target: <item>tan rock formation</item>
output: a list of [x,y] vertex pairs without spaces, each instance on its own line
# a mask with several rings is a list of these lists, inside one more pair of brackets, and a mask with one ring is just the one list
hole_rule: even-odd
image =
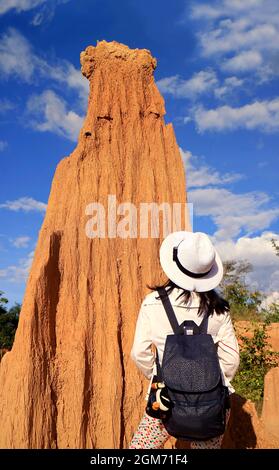
[[[223,448],[279,448],[279,404],[278,400],[279,378],[279,366],[270,370],[265,376],[264,391],[264,396],[262,412],[259,417],[254,403],[237,395],[233,395],[232,400],[232,413],[228,428],[223,443]],[[279,351],[279,323],[272,323],[267,328],[269,345],[273,351]],[[238,336],[242,335],[252,337],[254,327],[252,323],[248,321],[236,321],[235,328]]]
[[264,427],[265,439],[268,444],[269,448],[279,448],[279,381],[279,367],[277,367],[272,369],[267,373],[265,377],[264,400],[262,414],[262,422]]
[[231,403],[231,414],[227,429],[223,440],[222,447],[228,449],[256,449],[265,447],[263,429],[262,424],[255,407],[254,403],[236,394],[233,393]]
[[[101,202],[108,212],[108,195],[116,195],[117,204],[131,201],[138,210],[141,202],[185,202],[185,178],[183,165],[172,126],[164,123],[164,102],[154,82],[153,73],[157,63],[148,50],[132,50],[120,43],[100,41],[96,47],[89,46],[81,55],[82,72],[90,81],[88,110],[75,150],[58,164],[52,185],[46,214],[40,233],[25,293],[19,324],[12,351],[5,354],[0,365],[0,448],[126,448],[143,411],[147,381],[143,380],[129,356],[139,307],[143,297],[148,291],[146,284],[164,280],[159,264],[158,251],[163,235],[161,229],[159,238],[139,238],[139,230],[134,238],[107,237],[107,230],[104,238],[89,238],[84,231],[90,215],[84,211],[91,202]],[[190,226],[182,218],[182,229]]]

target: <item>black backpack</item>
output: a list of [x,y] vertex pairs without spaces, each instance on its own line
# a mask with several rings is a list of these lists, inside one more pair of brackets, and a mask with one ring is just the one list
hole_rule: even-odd
[[177,438],[187,440],[206,440],[223,434],[226,426],[226,409],[230,408],[230,402],[228,388],[222,384],[221,372],[215,344],[211,335],[207,334],[208,318],[206,314],[199,327],[194,321],[185,321],[179,325],[165,288],[158,288],[159,295],[162,301],[174,333],[175,334],[167,335],[161,367],[160,366],[157,353],[156,357],[157,369],[157,380],[164,383],[170,404],[169,411],[163,414],[162,421],[169,434]]

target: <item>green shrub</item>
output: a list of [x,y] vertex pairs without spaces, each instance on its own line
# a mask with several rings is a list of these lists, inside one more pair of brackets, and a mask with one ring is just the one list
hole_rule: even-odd
[[3,295],[3,291],[0,291],[0,350],[11,349],[13,344],[15,334],[18,324],[21,305],[17,303],[12,307],[8,310],[6,306],[8,301]]
[[253,336],[250,338],[246,336],[240,336],[241,343],[240,348],[240,367],[233,381],[233,385],[237,393],[245,398],[254,401],[259,411],[261,408],[264,391],[264,378],[266,374],[272,367],[276,367],[278,364],[279,354],[272,351],[268,342],[268,335],[266,330],[268,323],[264,322],[262,323],[254,323]]
[[264,298],[264,294],[257,290],[251,290],[246,281],[246,275],[253,270],[252,264],[245,260],[231,260],[223,262],[224,268],[224,276],[220,284],[219,289],[221,295],[230,303],[230,311],[232,319],[235,320],[262,321],[265,317],[259,312],[261,303]]
[[279,322],[279,304],[277,303],[272,303],[268,308],[268,309],[263,310],[266,320],[267,323],[278,322]]

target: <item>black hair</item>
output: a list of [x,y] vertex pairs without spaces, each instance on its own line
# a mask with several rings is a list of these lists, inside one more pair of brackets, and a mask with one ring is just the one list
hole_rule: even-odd
[[[200,302],[198,312],[198,316],[205,312],[209,315],[213,314],[214,310],[218,314],[223,314],[230,310],[229,302],[222,297],[214,289],[205,292],[196,292],[200,299]],[[177,296],[176,300],[181,297],[186,305],[191,295],[191,291],[182,288],[175,284],[172,280],[168,279],[164,284],[152,286],[147,285],[145,286],[154,291],[163,286],[166,290],[168,296],[172,291],[175,288],[181,289],[183,291]],[[155,298],[159,298],[159,296]]]

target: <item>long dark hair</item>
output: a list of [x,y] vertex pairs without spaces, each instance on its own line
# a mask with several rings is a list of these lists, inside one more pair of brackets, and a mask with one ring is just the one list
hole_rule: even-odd
[[[214,289],[209,291],[203,292],[196,292],[200,298],[200,302],[198,311],[198,315],[205,313],[209,315],[213,314],[214,310],[218,314],[223,314],[230,309],[229,302],[222,298]],[[164,287],[166,290],[168,296],[174,288],[182,289],[171,280],[169,278],[164,284],[152,286],[147,285],[145,286],[154,291],[158,289],[158,287]],[[176,300],[181,297],[186,305],[191,295],[191,292],[183,288],[182,291],[178,296]]]

